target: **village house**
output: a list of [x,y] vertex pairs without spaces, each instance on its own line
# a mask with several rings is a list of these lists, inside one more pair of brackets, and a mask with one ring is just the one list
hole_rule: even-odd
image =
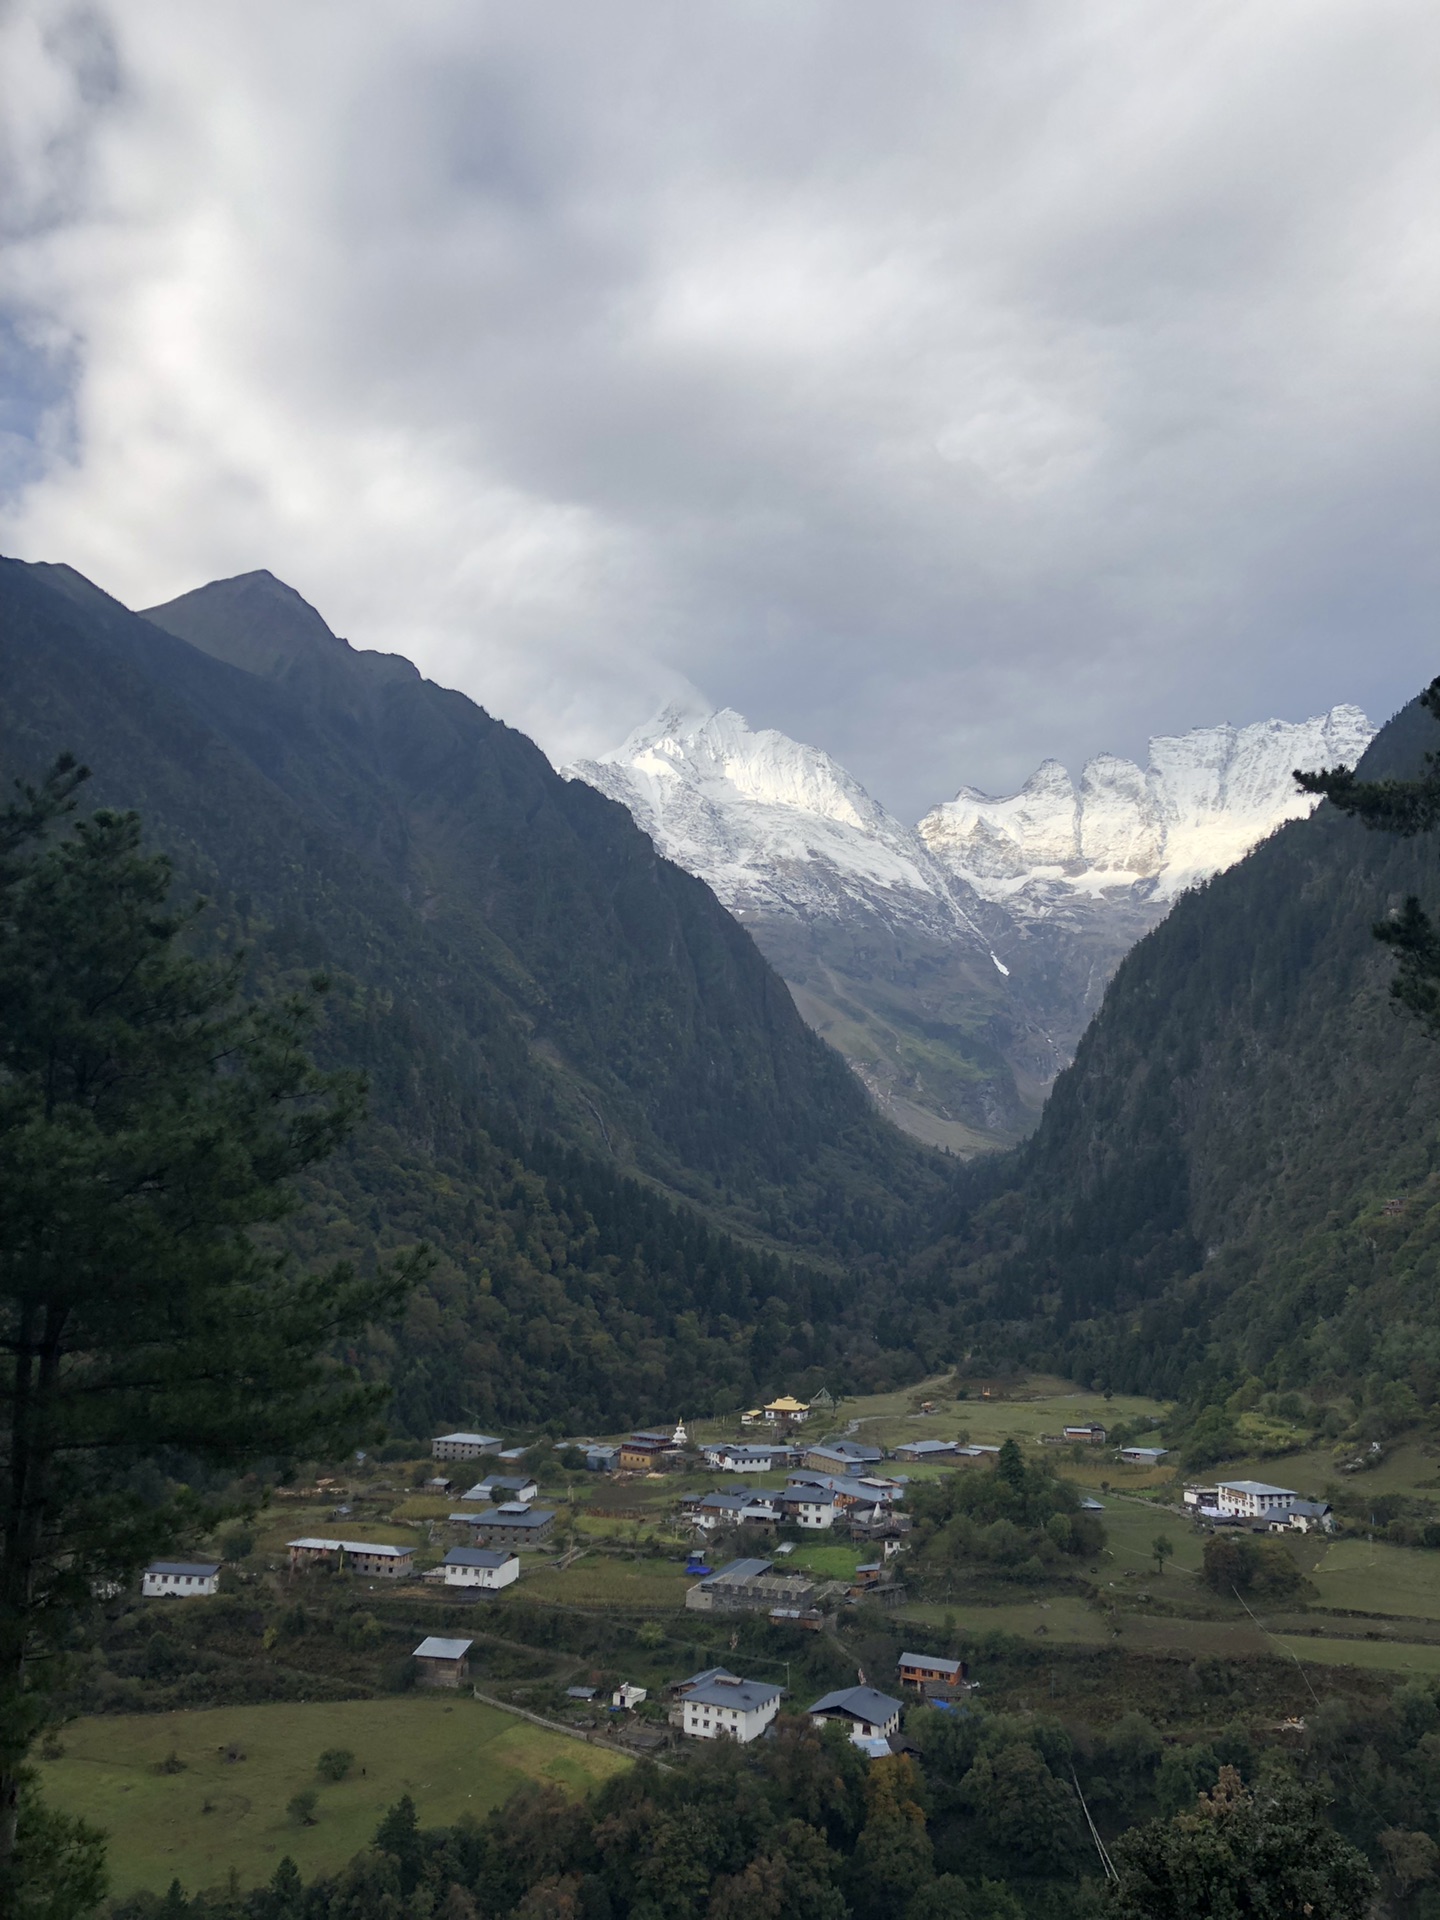
[[953,1688],[966,1677],[966,1664],[960,1660],[902,1651],[897,1664],[900,1684],[924,1692],[927,1687]]
[[659,1468],[663,1456],[672,1450],[673,1442],[669,1433],[636,1432],[620,1443],[618,1465],[622,1471],[650,1471]]
[[554,1529],[555,1512],[518,1503],[508,1503],[471,1513],[451,1513],[450,1520],[471,1530],[473,1540],[480,1545],[511,1548],[532,1547],[547,1541]]
[[1117,1457],[1122,1463],[1145,1467],[1155,1467],[1168,1455],[1168,1449],[1149,1447],[1123,1447],[1118,1450]]
[[478,1458],[486,1454],[499,1452],[504,1443],[499,1437],[457,1432],[440,1436],[432,1440],[432,1456],[438,1460],[468,1460]]
[[443,1564],[444,1583],[448,1586],[472,1589],[498,1590],[514,1583],[520,1576],[520,1562],[514,1552],[508,1550],[471,1547],[454,1547],[447,1552]]
[[805,1422],[809,1416],[809,1406],[789,1396],[782,1396],[764,1406],[764,1419],[767,1424],[784,1429]]
[[371,1543],[320,1537],[306,1537],[288,1542],[291,1571],[323,1564],[362,1575],[391,1579],[406,1577],[413,1572],[413,1549],[381,1543]]
[[816,1726],[831,1721],[847,1726],[852,1741],[887,1740],[899,1730],[902,1703],[864,1684],[827,1693],[807,1710]]
[[617,1469],[619,1458],[619,1448],[606,1444],[594,1444],[583,1447],[586,1470],[594,1472],[610,1472]]
[[1216,1503],[1220,1516],[1252,1520],[1266,1520],[1290,1509],[1300,1497],[1294,1490],[1248,1480],[1218,1483]]
[[829,1489],[814,1485],[800,1485],[787,1488],[782,1498],[782,1508],[785,1516],[803,1528],[824,1530],[833,1527],[842,1510],[834,1495]]
[[795,1463],[795,1451],[784,1442],[751,1444],[734,1442],[709,1443],[701,1450],[707,1465],[718,1471],[762,1473],[787,1469]]
[[1064,1443],[1104,1446],[1108,1433],[1104,1426],[1094,1423],[1080,1424],[1063,1427],[1062,1439]]
[[885,1543],[887,1552],[894,1551],[900,1538],[912,1529],[913,1523],[910,1517],[898,1512],[888,1503],[868,1507],[856,1505],[846,1510],[845,1519],[850,1539],[862,1543],[879,1541]]
[[778,1686],[722,1673],[688,1687],[680,1699],[681,1729],[688,1737],[700,1739],[728,1738],[745,1745],[759,1737],[777,1714],[782,1692]]
[[708,1531],[718,1527],[747,1525],[774,1527],[780,1517],[781,1509],[779,1495],[743,1489],[731,1491],[713,1491],[707,1494],[686,1496],[682,1503],[682,1511],[690,1524]]
[[786,1493],[802,1493],[817,1489],[829,1493],[839,1508],[846,1510],[853,1507],[892,1503],[903,1497],[904,1487],[900,1482],[875,1475],[857,1477],[802,1470],[787,1476]]
[[495,1504],[511,1502],[530,1503],[538,1496],[539,1488],[534,1476],[490,1474],[470,1488],[460,1497],[464,1500]]
[[894,1448],[894,1457],[898,1460],[913,1463],[929,1461],[940,1461],[954,1457],[958,1443],[952,1440],[932,1439],[923,1439],[902,1443]]
[[853,1476],[867,1468],[879,1465],[884,1456],[880,1449],[847,1440],[836,1441],[808,1446],[804,1449],[803,1465],[818,1472]]
[[219,1564],[211,1561],[191,1562],[155,1560],[143,1571],[141,1588],[144,1597],[201,1597],[215,1594],[218,1589]]
[[426,1637],[414,1650],[412,1656],[417,1663],[417,1683],[423,1687],[456,1688],[468,1677],[468,1655],[473,1642],[469,1639]]
[[686,1590],[685,1607],[697,1611],[768,1611],[776,1607],[809,1608],[814,1596],[814,1584],[801,1575],[778,1573],[769,1559],[743,1558],[732,1562],[703,1578]]
[[1272,1513],[1268,1521],[1268,1531],[1323,1532],[1330,1533],[1336,1529],[1332,1510],[1328,1503],[1296,1499],[1279,1515]]

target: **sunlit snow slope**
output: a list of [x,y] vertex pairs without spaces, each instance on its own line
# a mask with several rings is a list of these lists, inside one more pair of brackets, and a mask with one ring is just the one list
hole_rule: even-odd
[[843,1052],[893,1118],[924,1138],[962,1152],[1024,1133],[1126,950],[1162,917],[1180,891],[1239,859],[1278,825],[1311,809],[1290,778],[1294,766],[1353,764],[1374,733],[1363,712],[1345,705],[1316,720],[1214,727],[1152,741],[1147,767],[1109,754],[1090,760],[1078,779],[1048,760],[1016,795],[994,798],[966,788],[911,829],[893,817],[825,753],[772,730],[754,731],[739,713],[667,708],[610,755],[566,769],[625,805],[667,856],[705,880],[747,927],[789,983],[803,1014]]

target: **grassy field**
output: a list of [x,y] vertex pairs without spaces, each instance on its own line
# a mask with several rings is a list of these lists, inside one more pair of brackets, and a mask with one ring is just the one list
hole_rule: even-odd
[[851,1580],[859,1563],[879,1557],[879,1548],[872,1552],[838,1542],[812,1545],[807,1541],[797,1545],[793,1554],[776,1563],[787,1571],[792,1569],[805,1571],[830,1580]]
[[1372,1615],[1440,1620],[1440,1554],[1350,1538],[1330,1542],[1310,1577],[1319,1590],[1321,1605]]
[[683,1561],[644,1559],[637,1562],[608,1555],[588,1554],[562,1572],[552,1564],[527,1565],[518,1584],[507,1591],[525,1600],[559,1602],[580,1606],[683,1608],[685,1589],[694,1581],[685,1577]]
[[[410,1792],[424,1825],[440,1824],[496,1806],[527,1780],[549,1781],[578,1794],[627,1764],[621,1756],[527,1724],[460,1693],[445,1699],[439,1693],[371,1701],[210,1709],[183,1713],[81,1720],[63,1730],[64,1757],[39,1764],[46,1800],[108,1829],[113,1891],[122,1896],[141,1887],[162,1891],[177,1877],[190,1892],[224,1883],[232,1867],[244,1888],[267,1880],[287,1853],[307,1876],[337,1869],[368,1843],[387,1807]],[[333,1786],[318,1781],[314,1761],[327,1748],[347,1748],[356,1755],[353,1776]],[[304,1828],[286,1814],[287,1802],[306,1786],[319,1790],[316,1825]],[[181,1772],[155,1770],[173,1752],[186,1764]],[[232,1762],[224,1756],[232,1746],[246,1757]]]

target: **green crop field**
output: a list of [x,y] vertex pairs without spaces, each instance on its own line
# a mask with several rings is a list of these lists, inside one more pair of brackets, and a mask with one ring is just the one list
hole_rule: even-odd
[[683,1560],[628,1559],[591,1552],[561,1572],[552,1563],[525,1567],[520,1581],[506,1593],[521,1599],[567,1603],[577,1606],[626,1607],[683,1607],[685,1588],[694,1582],[685,1576]]
[[809,1572],[826,1579],[849,1581],[853,1579],[857,1565],[879,1556],[879,1549],[874,1553],[838,1543],[812,1544],[803,1542],[796,1546],[794,1553],[776,1562],[777,1566],[787,1571],[793,1569]]
[[[530,1725],[460,1694],[438,1693],[368,1701],[206,1709],[190,1712],[80,1720],[63,1729],[64,1757],[39,1763],[46,1801],[106,1828],[114,1894],[166,1888],[175,1877],[190,1891],[224,1884],[232,1867],[244,1888],[267,1880],[287,1853],[307,1877],[337,1869],[368,1843],[386,1809],[408,1791],[428,1826],[487,1811],[528,1780],[548,1781],[579,1794],[628,1763],[619,1755]],[[323,1784],[315,1773],[316,1758],[329,1748],[347,1748],[355,1754],[354,1774],[338,1784]],[[285,1812],[291,1797],[309,1786],[319,1792],[314,1827],[301,1826]],[[173,1751],[185,1765],[179,1772],[156,1771]],[[245,1758],[226,1759],[230,1747]]]

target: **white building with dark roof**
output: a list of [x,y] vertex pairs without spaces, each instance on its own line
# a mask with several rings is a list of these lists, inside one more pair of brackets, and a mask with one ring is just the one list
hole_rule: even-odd
[[698,1678],[694,1684],[686,1683],[681,1700],[681,1729],[686,1735],[699,1739],[729,1738],[745,1745],[759,1737],[775,1717],[781,1700],[781,1688],[772,1684],[744,1679],[719,1671],[711,1676]]
[[144,1597],[201,1597],[215,1594],[218,1588],[219,1564],[211,1561],[195,1562],[155,1560],[146,1568],[142,1577],[141,1590]]
[[1216,1505],[1221,1516],[1257,1520],[1266,1520],[1292,1508],[1300,1497],[1294,1490],[1248,1480],[1218,1483],[1216,1491]]
[[815,1702],[807,1711],[817,1726],[833,1720],[846,1726],[854,1740],[877,1738],[887,1740],[900,1729],[901,1702],[866,1685],[831,1692]]
[[517,1581],[520,1575],[520,1563],[516,1554],[510,1550],[473,1547],[456,1547],[449,1550],[442,1564],[444,1583],[448,1586],[472,1589],[499,1590]]

